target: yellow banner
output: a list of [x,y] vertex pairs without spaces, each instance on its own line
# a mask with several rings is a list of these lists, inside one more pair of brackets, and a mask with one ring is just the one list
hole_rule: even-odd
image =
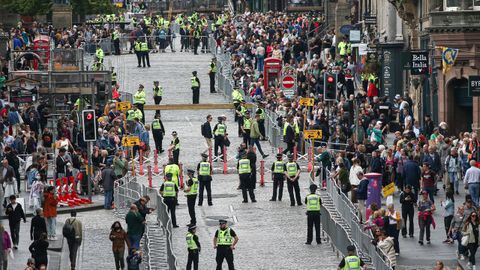
[[395,186],[393,181],[392,183],[389,184],[384,187],[383,188],[382,190],[384,198],[385,197],[387,197],[393,194],[395,190]]
[[458,49],[451,48],[447,47],[443,47],[442,50],[442,65],[443,69],[442,70],[444,74],[455,64],[455,61],[458,55]]

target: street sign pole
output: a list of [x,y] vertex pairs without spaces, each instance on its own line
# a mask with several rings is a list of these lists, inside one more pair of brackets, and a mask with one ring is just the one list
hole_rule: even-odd
[[88,142],[87,145],[88,164],[87,168],[86,177],[88,188],[87,186],[88,194],[88,198],[91,202],[92,198],[92,189],[91,185],[93,181],[93,171],[92,154],[93,150],[92,152],[93,145],[92,142]]

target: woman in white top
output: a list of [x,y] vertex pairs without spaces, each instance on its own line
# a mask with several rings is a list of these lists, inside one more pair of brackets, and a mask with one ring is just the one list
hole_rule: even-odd
[[394,247],[396,255],[398,255],[400,251],[399,246],[398,237],[401,224],[401,216],[400,212],[396,211],[393,204],[389,204],[387,208],[388,208],[388,210],[386,214],[388,218],[388,223],[387,232],[389,236],[393,237],[394,243]]
[[363,172],[363,170],[358,159],[353,157],[352,161],[352,165],[349,172],[349,178],[351,186],[351,200],[353,204],[357,203],[356,193],[356,189],[359,184],[361,179],[358,178],[358,172]]

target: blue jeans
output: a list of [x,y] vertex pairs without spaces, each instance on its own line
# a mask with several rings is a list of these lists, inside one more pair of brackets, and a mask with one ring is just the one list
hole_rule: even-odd
[[264,66],[264,56],[261,56],[257,55],[257,68],[259,72],[263,72]]
[[459,182],[457,178],[457,172],[448,172],[448,176],[450,181],[450,183],[454,189],[454,191],[459,191]]
[[428,192],[429,198],[432,202],[433,204],[434,202],[434,193],[436,189],[435,185],[434,187],[424,187],[423,189]]
[[48,237],[55,237],[56,235],[56,217],[50,217],[52,218],[47,218],[47,233]]
[[250,145],[253,145],[251,146],[256,145],[258,149],[258,150],[263,157],[264,155],[264,153],[261,147],[261,145],[259,139],[260,138],[251,138],[250,141]]
[[471,196],[475,206],[478,206],[479,204],[480,187],[480,183],[470,183],[472,184],[468,184],[468,187],[469,193]]
[[134,248],[138,250],[139,248],[140,241],[141,239],[141,235],[127,235],[128,238],[131,244],[131,248]]
[[111,209],[112,203],[113,194],[113,190],[108,190],[110,191],[104,191],[105,200],[104,201],[104,209]]

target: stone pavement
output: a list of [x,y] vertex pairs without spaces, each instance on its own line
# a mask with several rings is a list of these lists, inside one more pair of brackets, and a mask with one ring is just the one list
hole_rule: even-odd
[[[235,255],[236,267],[241,269],[334,269],[339,262],[329,244],[306,246],[306,219],[304,207],[289,207],[288,196],[285,186],[283,202],[269,202],[271,195],[271,184],[268,180],[265,187],[257,187],[257,204],[242,204],[241,192],[237,190],[238,178],[236,174],[223,175],[216,173],[213,177],[213,206],[197,207],[198,232],[203,248],[200,259],[200,269],[213,269],[215,265],[215,258],[212,240],[220,218],[227,218],[232,224],[232,228],[237,231],[240,239]],[[152,86],[154,80],[159,80],[164,89],[162,104],[191,104],[190,76],[192,70],[197,70],[202,85],[200,99],[200,103],[227,103],[222,94],[209,94],[208,64],[211,58],[210,53],[194,56],[190,53],[178,53],[150,54],[152,68],[137,68],[135,55],[110,58],[112,63],[118,63],[117,73],[120,81],[128,77],[128,92],[134,93],[139,83],[144,84],[147,94],[147,105],[152,103]],[[240,138],[236,137],[237,129],[232,110],[208,110],[196,111],[186,110],[184,111],[162,111],[162,120],[166,129],[166,137],[164,141],[164,148],[168,145],[173,129],[178,132],[181,144],[180,161],[184,163],[184,168],[194,168],[200,160],[200,154],[207,148],[200,132],[200,126],[205,120],[207,114],[213,114],[215,124],[216,117],[225,114],[227,118],[227,128],[232,144],[229,155],[235,154]],[[189,221],[185,198],[182,194],[177,214],[177,218],[180,228],[174,230],[174,246],[180,268],[184,268],[186,261],[185,233],[186,225]],[[304,174],[302,178],[302,196],[306,196],[308,184]],[[272,154],[272,148],[264,141],[262,147],[266,153]],[[161,176],[153,177],[153,185],[158,187],[161,182]],[[154,111],[146,112],[147,123],[151,121]],[[162,162],[166,162],[166,152],[159,157]],[[267,159],[266,165],[270,166],[273,156]],[[222,167],[223,163],[215,163],[214,167]],[[146,184],[146,176],[138,180]],[[236,166],[232,161],[228,167]],[[154,145],[151,139],[151,148]]]

